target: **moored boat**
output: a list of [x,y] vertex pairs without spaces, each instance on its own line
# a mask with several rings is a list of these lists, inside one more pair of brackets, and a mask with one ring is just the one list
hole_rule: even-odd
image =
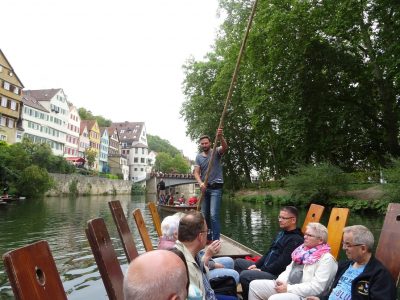
[[180,212],[186,212],[192,210],[196,210],[197,206],[195,205],[173,205],[161,204],[157,204],[158,209],[162,212],[167,212],[171,213]]

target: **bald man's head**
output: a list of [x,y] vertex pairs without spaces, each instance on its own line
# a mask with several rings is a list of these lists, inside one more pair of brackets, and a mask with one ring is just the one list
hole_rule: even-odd
[[187,288],[188,279],[185,265],[181,258],[171,251],[163,250],[154,250],[143,254],[139,256],[130,263],[124,281],[124,296],[125,300],[141,299],[154,300],[169,300],[176,299],[184,300],[187,296]]

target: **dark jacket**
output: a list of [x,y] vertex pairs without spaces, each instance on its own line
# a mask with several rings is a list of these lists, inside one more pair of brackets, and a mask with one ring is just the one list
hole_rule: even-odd
[[[351,292],[352,296],[351,300],[364,300],[368,299],[375,300],[396,300],[396,290],[393,278],[387,269],[382,264],[379,260],[372,256],[370,260],[365,267],[364,271],[352,281]],[[339,280],[348,268],[348,267],[355,262],[347,260],[339,263],[339,267],[330,291],[328,295],[330,294],[333,289],[338,284]],[[327,300],[329,296],[323,298],[323,300]]]
[[304,238],[300,229],[296,228],[295,230],[289,231],[283,231],[279,232],[277,236],[273,242],[267,253],[260,258],[256,263],[257,268],[261,269],[263,271],[277,276],[283,272],[287,266],[291,261],[291,255],[294,250],[295,249],[304,242]]

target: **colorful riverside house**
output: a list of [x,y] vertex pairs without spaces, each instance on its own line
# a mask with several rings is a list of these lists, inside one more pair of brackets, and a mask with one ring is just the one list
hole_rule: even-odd
[[108,130],[109,140],[108,162],[110,169],[110,173],[116,175],[121,174],[123,180],[128,180],[129,176],[129,169],[126,155],[122,155],[121,145],[117,128],[112,127],[108,127],[107,130]]
[[90,148],[89,132],[87,128],[87,124],[86,123],[81,121],[80,124],[79,146],[78,149],[78,156],[83,159],[84,159],[84,166],[87,167],[88,167],[86,159],[86,150]]
[[96,153],[96,161],[95,159],[94,164],[92,167],[93,170],[99,170],[99,162],[100,142],[100,129],[98,125],[97,120],[81,120],[81,126],[83,122],[83,125],[87,127],[89,138],[89,149],[95,151]]
[[111,126],[117,128],[120,139],[122,151],[122,155],[126,155],[128,157],[129,175],[129,180],[136,182],[141,182],[145,183],[146,175],[147,177],[146,169],[148,162],[148,148],[146,130],[144,122],[129,122],[125,121],[120,123],[113,123]]
[[106,127],[100,127],[100,133],[101,137],[100,139],[99,160],[99,172],[108,173],[109,173],[108,157],[109,145],[109,138],[108,131]]
[[80,124],[81,120],[77,108],[72,104],[68,102],[69,111],[69,115],[67,127],[67,132],[64,150],[64,157],[75,163],[82,160],[79,160],[79,144],[80,128]]
[[122,154],[121,148],[121,144],[119,140],[119,136],[117,128],[112,127],[107,127],[108,135],[110,139],[110,143],[108,149],[108,164],[110,167],[110,173],[113,174],[122,176],[122,180],[129,180],[129,175],[128,158]]
[[[24,90],[23,94],[25,103],[27,106],[31,105],[26,111],[24,108],[23,116],[24,120],[23,125],[25,132],[24,137],[30,138],[33,142],[38,143],[46,142],[51,147],[53,154],[63,156],[68,127],[67,125],[69,120],[69,109],[67,101],[67,97],[62,88],[56,89],[30,90]],[[38,104],[46,110],[39,110],[39,106],[32,106],[33,103]]]
[[0,48],[0,141],[4,141],[11,144],[22,140],[22,130],[20,122],[22,95],[21,91],[24,87]]

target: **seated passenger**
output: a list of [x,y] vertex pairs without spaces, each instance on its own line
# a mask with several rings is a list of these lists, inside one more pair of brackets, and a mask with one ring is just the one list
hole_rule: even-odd
[[178,201],[180,205],[185,204],[186,200],[185,199],[184,194],[181,194],[181,196],[178,200]]
[[290,264],[291,260],[291,253],[300,245],[304,242],[303,236],[301,230],[297,227],[298,211],[294,206],[286,206],[281,208],[277,219],[281,230],[277,235],[267,251],[259,260],[255,262],[239,258],[235,260],[235,270],[239,272],[240,276],[240,282],[242,287],[243,293],[242,295],[244,300],[248,299],[249,284],[252,280],[259,279],[274,279],[285,270],[286,266]]
[[188,203],[190,205],[196,205],[198,201],[198,198],[196,196],[192,196],[194,197],[189,198]]
[[388,270],[384,267],[380,261],[373,256],[372,251],[374,244],[374,238],[372,233],[365,226],[359,225],[344,227],[343,242],[343,251],[344,249],[349,260],[339,263],[339,267],[331,289],[326,297],[319,298],[317,297],[307,297],[307,300],[327,299],[332,300],[346,299],[361,300],[365,299],[384,300],[396,300],[396,290],[394,281]]
[[[239,281],[239,274],[233,269],[234,265],[233,259],[229,257],[221,257],[212,259],[212,256],[219,252],[221,247],[220,241],[215,241],[214,243],[210,244],[207,248],[202,250],[198,253],[200,258],[202,258],[204,264],[208,269],[208,279],[225,276],[232,276],[235,280],[237,284]],[[171,216],[168,216],[162,220],[161,227],[162,235],[159,240],[158,249],[165,249],[165,250],[173,248],[178,237],[179,220],[186,215],[179,212]]]
[[179,223],[178,235],[178,239],[176,243],[176,248],[180,250],[184,254],[189,270],[189,274],[190,284],[195,286],[199,289],[204,300],[229,299],[238,299],[234,296],[220,295],[216,295],[214,291],[211,287],[206,274],[207,273],[202,260],[197,253],[206,246],[207,240],[207,225],[203,216],[199,211],[191,211],[183,217],[182,217]]
[[327,243],[328,232],[325,226],[319,223],[309,223],[304,234],[304,243],[295,249],[292,253],[292,262],[287,267],[285,271],[278,276],[277,280],[255,280],[250,283],[249,296],[250,300],[260,299],[267,300],[276,300],[280,299],[291,300],[295,300],[312,295],[326,295],[337,271],[337,264],[334,257],[330,254],[330,247]]
[[155,250],[143,254],[134,259],[129,266],[123,282],[124,300],[148,299],[171,300],[182,299],[186,299],[188,292],[188,270],[181,258],[176,254],[169,251],[161,250]]

